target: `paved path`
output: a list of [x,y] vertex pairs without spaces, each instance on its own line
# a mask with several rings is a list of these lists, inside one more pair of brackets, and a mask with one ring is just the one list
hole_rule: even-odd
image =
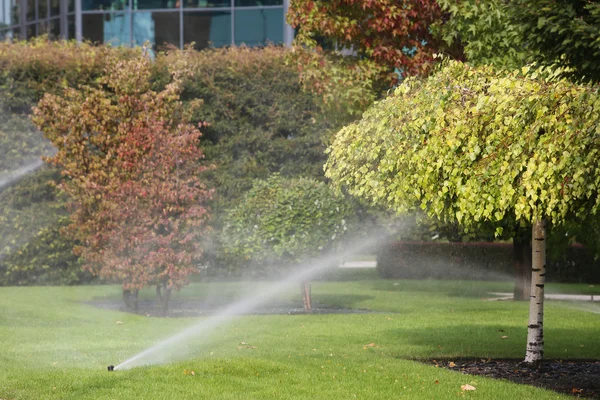
[[378,262],[374,261],[346,261],[346,262],[341,263],[340,268],[375,268]]
[[[600,295],[585,295],[563,294],[549,294],[545,293],[544,298],[553,300],[576,301],[587,301],[600,302]],[[505,293],[493,292],[489,294],[499,297],[490,299],[491,300],[513,300],[513,293]]]

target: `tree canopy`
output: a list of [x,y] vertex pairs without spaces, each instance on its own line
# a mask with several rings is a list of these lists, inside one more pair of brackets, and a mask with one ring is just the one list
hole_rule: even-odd
[[598,113],[600,101],[596,88],[576,85],[564,79],[535,79],[536,74],[526,69],[510,73],[497,72],[491,67],[473,68],[459,62],[445,60],[443,68],[427,79],[411,78],[401,84],[389,98],[377,103],[365,113],[363,119],[342,129],[329,149],[326,174],[336,185],[346,187],[350,193],[400,212],[420,208],[449,222],[456,221],[468,228],[482,221],[500,222],[506,218],[528,221],[545,218],[556,224],[597,210],[600,204],[597,195],[600,184]]
[[600,26],[600,3],[596,1],[576,0],[513,0],[509,1],[489,0],[439,0],[440,5],[448,16],[443,24],[439,22],[434,30],[448,44],[459,43],[463,46],[467,62],[475,64],[491,64],[506,68],[522,67],[527,63],[536,63],[540,65],[562,67],[564,75],[574,80],[596,82],[600,81],[600,43],[597,39]]
[[81,244],[75,250],[84,257],[87,269],[102,276],[122,283],[124,289],[136,291],[147,285],[177,289],[187,282],[186,277],[196,269],[194,263],[202,253],[200,238],[208,215],[206,203],[211,195],[197,175],[207,168],[198,164],[203,155],[199,147],[200,131],[195,127],[185,123],[187,116],[179,99],[181,76],[188,71],[182,58],[171,81],[160,93],[151,89],[152,64],[146,57],[141,56],[128,60],[122,60],[116,57],[109,58],[104,75],[93,85],[65,89],[62,95],[46,94],[34,111],[34,121],[58,150],[48,161],[59,166],[66,179],[59,185],[69,196],[72,222],[67,232]]

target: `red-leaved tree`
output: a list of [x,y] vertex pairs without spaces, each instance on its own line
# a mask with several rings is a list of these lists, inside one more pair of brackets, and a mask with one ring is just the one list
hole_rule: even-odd
[[160,93],[151,89],[151,62],[143,56],[132,60],[112,59],[97,86],[66,90],[62,96],[46,95],[35,110],[34,121],[59,151],[49,161],[61,167],[66,179],[60,187],[69,195],[72,225],[64,232],[81,243],[75,250],[86,261],[85,268],[105,278],[122,282],[125,303],[136,310],[138,290],[147,285],[155,285],[162,310],[166,312],[171,291],[184,285],[202,253],[201,240],[208,214],[205,204],[211,195],[197,175],[207,168],[199,163],[204,155],[198,146],[201,134],[197,128],[185,123],[186,115],[179,98],[181,77],[187,72],[184,56],[174,67],[173,80]]
[[[436,48],[429,27],[441,18],[441,12],[436,0],[291,0],[288,15],[288,22],[298,30],[296,51],[303,56],[299,57],[299,66],[304,67],[314,65],[315,59],[305,52],[306,48],[322,51],[319,42],[327,44],[339,50],[346,50],[356,56],[354,76],[361,71],[363,76],[370,78],[375,72],[385,84],[396,84],[399,75],[419,75],[427,73],[433,64],[433,55]],[[339,79],[333,79],[331,84],[339,84]],[[321,80],[328,80],[328,76],[324,75]]]

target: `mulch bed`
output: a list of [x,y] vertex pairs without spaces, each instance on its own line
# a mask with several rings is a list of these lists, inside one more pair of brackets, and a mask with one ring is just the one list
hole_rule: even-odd
[[[170,301],[169,308],[166,317],[174,318],[181,317],[195,317],[217,315],[226,307],[225,305],[198,301]],[[272,304],[260,307],[254,308],[250,311],[240,313],[235,315],[286,315],[307,314],[301,305],[300,307],[295,303],[283,303],[277,304]],[[317,304],[313,306],[312,314],[356,314],[377,313],[379,312],[363,309],[354,309],[330,307]],[[86,303],[99,308],[125,312],[132,312],[125,307],[123,300],[114,300],[100,299]],[[161,312],[157,305],[156,301],[139,301],[137,314],[152,317],[162,317]]]
[[540,369],[535,369],[523,364],[521,360],[491,359],[459,359],[457,360],[430,360],[429,363],[465,374],[475,375],[507,380],[516,383],[530,385],[583,398],[600,399],[600,360],[546,360]]

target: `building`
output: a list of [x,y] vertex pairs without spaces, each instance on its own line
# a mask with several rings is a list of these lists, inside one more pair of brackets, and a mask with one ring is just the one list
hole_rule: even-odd
[[181,48],[188,43],[194,42],[197,49],[245,44],[249,46],[265,45],[269,43],[290,45],[293,37],[293,29],[284,22],[289,0],[0,0],[0,39],[27,39],[44,34],[54,38],[73,39],[127,46],[141,45],[148,41],[159,47],[168,44]]

